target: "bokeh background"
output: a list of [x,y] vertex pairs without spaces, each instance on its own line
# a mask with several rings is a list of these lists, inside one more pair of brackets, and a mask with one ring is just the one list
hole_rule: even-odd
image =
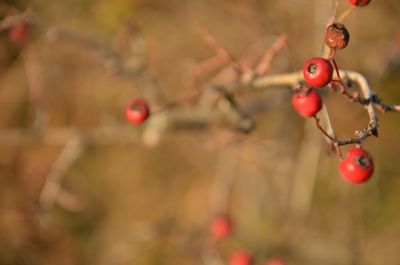
[[[98,265],[141,264],[223,264],[235,249],[247,249],[254,254],[257,264],[264,264],[269,257],[280,257],[288,264],[379,264],[400,265],[400,180],[400,113],[380,114],[380,136],[365,140],[365,146],[374,157],[376,168],[373,178],[366,184],[355,186],[343,181],[337,172],[338,156],[332,155],[313,124],[300,118],[290,107],[290,89],[280,88],[246,92],[239,97],[245,106],[261,105],[254,115],[256,129],[250,134],[232,142],[232,128],[224,122],[211,120],[206,126],[173,126],[156,136],[143,126],[128,125],[124,119],[124,107],[131,98],[145,96],[147,87],[158,88],[169,101],[189,91],[187,82],[194,65],[214,55],[203,42],[197,25],[206,24],[212,35],[237,59],[251,45],[261,39],[265,49],[282,33],[288,34],[288,45],[275,58],[270,73],[281,73],[299,70],[306,59],[321,54],[323,29],[333,12],[333,0],[294,0],[286,1],[252,0],[187,1],[171,0],[33,0],[29,1],[6,1],[22,10],[31,9],[41,26],[32,29],[29,43],[19,48],[9,42],[6,30],[1,33],[0,48],[0,264],[94,264]],[[357,70],[366,75],[372,86],[387,103],[400,103],[400,4],[397,0],[373,1],[369,7],[356,9],[346,21],[351,37],[350,45],[337,55],[340,68]],[[348,136],[367,125],[369,119],[362,107],[350,103],[340,96],[326,93],[324,98],[338,136]],[[228,210],[234,222],[234,238],[214,246],[220,258],[210,258],[207,225],[216,208],[215,202],[226,194],[228,184]],[[100,59],[95,47],[110,47],[132,68],[141,63],[134,60],[139,56],[146,66],[133,80],[115,72]],[[58,176],[60,187],[56,196],[42,208],[38,207],[46,178]],[[63,29],[81,41],[54,40],[52,27]],[[190,117],[194,102],[173,110],[184,112]],[[346,0],[339,0],[338,14],[350,7]],[[32,86],[41,89],[42,99],[32,98]],[[214,75],[209,72],[201,80],[206,84]],[[134,47],[128,45],[130,38],[139,40]],[[46,118],[40,123],[37,118],[38,111]]]

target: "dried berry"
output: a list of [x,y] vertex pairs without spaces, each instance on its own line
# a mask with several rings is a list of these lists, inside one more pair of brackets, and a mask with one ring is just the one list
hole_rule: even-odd
[[350,36],[348,31],[344,25],[339,23],[335,23],[333,24],[332,24],[326,29],[325,34],[325,42],[327,46],[333,49],[341,49],[345,48],[348,44],[349,42]]

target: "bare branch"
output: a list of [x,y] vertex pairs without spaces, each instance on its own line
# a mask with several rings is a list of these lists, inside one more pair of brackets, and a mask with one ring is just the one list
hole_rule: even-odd
[[216,55],[220,55],[226,57],[232,61],[234,60],[232,58],[226,50],[210,33],[207,27],[203,25],[199,25],[199,30],[203,39],[204,43],[212,50],[214,51]]
[[39,206],[42,211],[46,212],[51,209],[54,204],[57,200],[61,187],[63,178],[68,170],[81,154],[84,150],[84,146],[83,139],[79,136],[74,137],[68,142],[65,145],[62,151],[54,163],[47,177],[41,192],[39,199]]
[[[340,76],[345,76],[350,80],[358,84],[363,95],[363,98],[357,96],[356,98],[350,97],[353,101],[364,105],[367,111],[370,120],[367,128],[357,131],[355,137],[345,139],[336,141],[339,146],[348,144],[361,143],[366,138],[370,136],[378,136],[378,117],[375,108],[375,104],[384,111],[400,111],[400,105],[388,105],[383,103],[383,102],[372,89],[363,75],[354,71],[339,71]],[[253,82],[253,86],[258,89],[273,86],[297,86],[303,79],[301,72],[292,72],[294,73],[289,73],[274,75],[269,75],[257,78]],[[348,93],[345,93],[347,97],[352,96]],[[332,138],[331,134],[328,135]]]
[[273,59],[278,52],[286,45],[288,37],[285,33],[279,37],[269,49],[265,53],[257,66],[255,70],[255,74],[258,76],[264,75],[269,69],[271,65]]
[[43,76],[43,71],[41,65],[39,61],[39,57],[34,47],[28,47],[22,51],[22,55],[24,62],[25,70],[29,87],[29,94],[31,103],[35,106],[35,119],[34,126],[40,130],[46,122],[47,119],[43,99],[43,91],[44,87]]

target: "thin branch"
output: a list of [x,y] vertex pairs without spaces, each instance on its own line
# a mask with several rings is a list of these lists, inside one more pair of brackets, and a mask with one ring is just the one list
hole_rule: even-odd
[[207,27],[203,25],[201,25],[200,24],[199,29],[200,32],[204,42],[210,49],[214,51],[216,55],[219,55],[224,56],[228,58],[232,61],[234,61],[230,55],[226,50],[210,33]]
[[342,14],[337,20],[337,23],[340,23],[344,21],[353,11],[356,7],[354,6],[349,7],[346,11],[345,10]]
[[144,69],[136,69],[132,70],[125,67],[122,59],[118,55],[117,53],[110,48],[100,45],[96,42],[88,38],[82,37],[57,27],[50,27],[44,28],[48,41],[61,41],[76,45],[77,46],[86,50],[92,54],[103,63],[104,66],[109,69],[112,69],[114,73],[131,78],[135,78]]
[[43,187],[39,199],[39,209],[45,213],[46,212],[51,209],[55,202],[57,201],[59,193],[60,192],[63,179],[68,170],[72,165],[79,157],[84,150],[84,146],[83,139],[79,136],[74,137],[68,142],[67,142],[50,170]]
[[337,140],[333,137],[324,129],[322,127],[320,124],[320,120],[316,117],[314,115],[315,124],[317,128],[321,131],[324,136],[330,140],[334,147],[337,153],[342,160],[343,158],[343,157],[340,149]]
[[[313,127],[312,123],[308,120],[306,120],[303,128],[305,136],[301,142],[294,171],[289,204],[290,202],[290,208],[295,217],[304,218],[310,213],[312,205],[315,185],[318,171],[321,148],[321,141],[319,137],[317,137],[318,132]],[[307,157],[307,159],[303,158]]]
[[232,200],[232,192],[236,177],[240,159],[241,145],[237,145],[221,150],[219,157],[219,161],[216,174],[212,186],[210,197],[211,214],[221,213],[225,213],[229,212]]
[[19,13],[21,12],[14,7],[8,6],[7,8],[16,14],[4,16],[6,17],[0,21],[0,31],[4,31],[9,29],[18,24],[25,22],[29,23],[33,22],[33,17],[32,10],[28,8],[25,12]]
[[265,53],[261,59],[255,70],[255,74],[258,76],[264,75],[269,69],[274,58],[279,51],[284,48],[287,42],[288,37],[286,34],[282,34],[274,43]]
[[199,25],[198,28],[204,43],[215,53],[215,56],[196,64],[191,71],[188,82],[190,88],[196,90],[197,88],[197,83],[198,79],[202,77],[206,74],[217,70],[225,66],[233,61],[232,57],[227,51],[210,33],[208,29],[205,25]]
[[[354,71],[339,71],[339,76],[347,76],[348,79],[358,84],[363,95],[364,99],[360,98],[353,100],[364,105],[367,111],[370,120],[367,128],[355,132],[355,137],[343,139],[344,140],[336,140],[336,142],[339,146],[348,144],[361,143],[366,138],[370,136],[378,136],[378,117],[375,109],[375,105],[384,110],[389,111],[400,111],[400,105],[388,105],[383,103],[382,101],[372,89],[363,75]],[[268,75],[263,77],[257,78],[253,81],[253,86],[256,88],[264,88],[272,86],[295,86],[304,80],[301,72],[294,72],[292,73],[274,75]],[[331,138],[333,136],[329,134]]]
[[315,124],[316,126],[325,136],[326,137],[331,141],[334,142],[336,142],[336,139],[332,137],[329,133],[322,128],[320,124],[320,120],[316,117],[314,115]]
[[29,94],[31,103],[35,106],[35,120],[34,125],[37,129],[41,129],[46,122],[47,118],[46,116],[44,103],[43,98],[43,89],[44,85],[43,78],[43,71],[41,65],[39,61],[39,57],[34,47],[28,47],[22,51],[22,57],[24,61],[25,70],[29,87]]

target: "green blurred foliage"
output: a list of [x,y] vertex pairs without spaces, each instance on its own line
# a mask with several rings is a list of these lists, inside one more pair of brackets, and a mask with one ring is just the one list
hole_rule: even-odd
[[100,26],[106,30],[114,30],[122,23],[130,19],[134,18],[137,12],[137,8],[138,0],[120,0],[116,1],[104,0],[98,3],[92,7],[94,18],[98,21]]

